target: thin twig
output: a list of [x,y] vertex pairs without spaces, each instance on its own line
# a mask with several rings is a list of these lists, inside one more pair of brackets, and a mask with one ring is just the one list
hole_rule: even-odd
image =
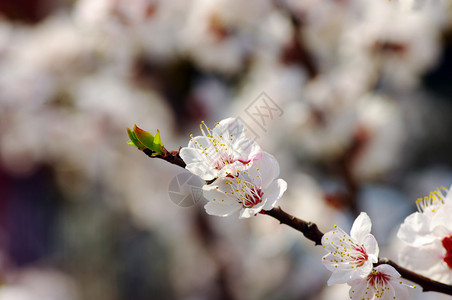
[[278,206],[268,211],[264,211],[263,215],[264,214],[271,216],[280,221],[281,224],[285,224],[289,226],[302,233],[308,239],[312,241],[317,245],[321,245],[321,241],[323,234],[318,228],[316,224],[311,222],[307,222],[293,216],[289,214],[284,211]]
[[152,158],[159,158],[169,162],[169,163],[177,165],[183,168],[185,168],[186,164],[182,159],[179,154],[179,151],[166,151],[166,149],[165,148],[165,153],[162,155],[153,155],[155,152],[147,148],[146,148],[142,150],[146,155]]

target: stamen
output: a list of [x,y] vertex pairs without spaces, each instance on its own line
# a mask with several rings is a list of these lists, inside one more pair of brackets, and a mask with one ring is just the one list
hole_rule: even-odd
[[438,207],[439,206],[444,204],[445,202],[445,198],[448,192],[448,191],[445,187],[441,186],[441,187],[430,193],[429,196],[422,198],[417,199],[416,204],[417,207],[419,212],[423,213],[427,211],[435,212]]

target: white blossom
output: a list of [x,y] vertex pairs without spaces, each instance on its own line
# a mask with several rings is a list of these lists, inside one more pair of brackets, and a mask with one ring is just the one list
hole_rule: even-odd
[[[403,224],[401,225],[397,234],[398,238],[410,245],[415,247],[431,243],[437,238],[433,231],[432,226],[436,226],[432,222],[432,220],[437,213],[442,210],[445,203],[450,203],[452,206],[452,194],[446,188],[442,187],[430,193],[430,195],[423,198],[419,198],[416,202],[419,211],[410,215],[405,219]],[[438,219],[434,223],[440,225]]]
[[431,193],[429,197],[419,199],[417,203],[419,211],[407,217],[398,232],[398,237],[407,244],[403,247],[399,253],[399,260],[402,265],[431,278],[448,284],[452,284],[452,205],[450,189],[441,188],[446,194],[439,189]]
[[335,225],[335,229],[324,234],[322,238],[322,244],[324,248],[331,252],[323,257],[322,262],[327,269],[333,272],[328,281],[328,285],[344,283],[357,279],[366,277],[371,271],[374,263],[378,261],[379,248],[375,237],[370,233],[372,224],[370,219],[366,213],[362,212],[354,222],[349,235],[340,228]]
[[351,286],[349,293],[351,300],[365,300],[380,299],[384,300],[403,299],[408,299],[407,285],[400,280],[401,275],[391,265],[383,264],[372,269],[372,271],[365,278],[361,278],[354,280],[349,283]]
[[186,169],[205,180],[209,180],[235,173],[237,170],[242,171],[247,169],[253,161],[261,156],[261,150],[257,143],[246,137],[244,125],[237,119],[233,118],[229,118],[215,124],[217,125],[211,130],[204,122],[199,126],[203,134],[202,136],[192,137],[187,147],[181,148],[180,155],[187,165]]
[[282,196],[287,188],[287,183],[281,179],[276,179],[279,174],[279,164],[273,156],[264,151],[261,158],[253,163],[252,167],[246,171],[237,172],[237,176],[231,177],[219,178],[212,184],[203,186],[203,195],[210,201],[204,206],[208,214],[220,216],[228,216],[240,210],[240,218],[247,218],[257,214],[262,210],[271,210]]

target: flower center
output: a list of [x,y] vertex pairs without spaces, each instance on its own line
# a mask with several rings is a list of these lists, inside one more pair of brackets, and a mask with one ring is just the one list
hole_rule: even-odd
[[381,272],[375,271],[377,270],[372,270],[372,272],[367,276],[367,280],[370,285],[376,287],[374,286],[380,285],[378,286],[386,285],[390,280],[390,276],[387,274]]
[[221,153],[214,161],[215,169],[220,170],[226,165],[234,163],[234,159],[229,155],[225,153]]
[[366,251],[364,247],[362,246],[358,247],[353,249],[358,252],[357,255],[352,256],[352,259],[355,260],[357,267],[359,267],[363,266],[366,261],[368,260],[368,256]]
[[247,193],[242,203],[243,207],[248,208],[250,208],[262,202],[262,198],[263,194],[262,190],[258,188],[255,188],[251,190],[251,193]]
[[452,268],[452,235],[446,237],[442,240],[442,244],[444,248],[445,248],[447,252],[443,259],[451,270]]

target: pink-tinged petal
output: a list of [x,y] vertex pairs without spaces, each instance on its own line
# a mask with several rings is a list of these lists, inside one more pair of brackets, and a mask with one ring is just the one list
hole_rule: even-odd
[[369,234],[364,237],[363,244],[362,244],[366,250],[368,256],[370,261],[374,263],[378,262],[379,248],[377,241],[373,235],[371,234]]
[[222,204],[215,202],[208,202],[204,207],[206,211],[209,215],[212,215],[224,217],[229,216],[237,211],[241,208],[240,204],[236,203],[232,205]]
[[265,189],[276,179],[279,174],[279,165],[277,161],[274,156],[266,152],[263,152],[261,158],[254,161],[248,172],[250,179],[257,183],[260,183],[260,186]]
[[263,207],[264,210],[270,210],[275,206],[277,202],[282,196],[286,190],[287,188],[287,183],[282,179],[278,179],[274,181],[267,188],[263,190],[265,201],[264,199],[265,204]]
[[405,242],[414,246],[418,246],[430,243],[434,240],[435,237],[432,233],[430,229],[431,215],[428,215],[416,212],[407,217],[401,225],[397,233],[397,237],[401,240]]
[[361,244],[366,236],[371,232],[371,228],[372,224],[370,219],[366,212],[361,212],[354,222],[350,232],[350,236],[360,244]]

